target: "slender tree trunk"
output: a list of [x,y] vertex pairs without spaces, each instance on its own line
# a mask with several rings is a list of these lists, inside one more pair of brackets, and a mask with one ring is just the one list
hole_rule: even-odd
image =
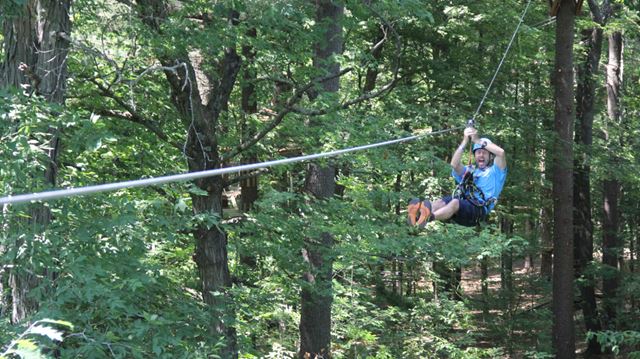
[[[307,284],[303,286],[301,293],[301,315],[299,327],[300,337],[299,358],[313,357],[331,358],[331,309],[333,297],[332,279],[333,263],[331,257],[327,255],[333,246],[333,238],[331,234],[325,232],[319,234],[319,238],[306,240],[303,256],[309,268],[304,277]],[[335,74],[340,71],[340,65],[331,58],[342,51],[343,44],[342,31],[342,18],[344,10],[343,6],[330,0],[316,0],[316,21],[321,36],[315,50],[314,66],[327,72]],[[335,176],[335,166],[315,163],[311,163],[308,167],[305,183],[305,190],[319,200],[331,198],[335,193],[336,189]],[[322,89],[326,92],[338,92],[340,85],[338,77],[322,82]],[[311,126],[320,126],[316,122]]]
[[[509,249],[502,253],[501,258],[501,286],[502,290],[507,292],[512,293],[513,289],[513,257],[511,249]],[[501,227],[502,233],[506,235],[507,237],[511,237],[513,233],[513,223],[510,219],[506,218],[502,218],[501,223]]]
[[637,249],[637,245],[636,243],[637,239],[636,234],[637,228],[634,219],[628,218],[626,222],[629,228],[629,271],[632,275],[636,272]]
[[[639,258],[638,251],[638,246],[640,245],[638,235],[638,225],[637,220],[634,218],[628,221],[629,226],[630,238],[629,240],[630,244],[630,250],[629,271],[631,276],[637,276],[638,270],[636,264]],[[634,295],[630,299],[630,311],[636,311],[638,308],[638,300]]]
[[405,270],[404,262],[397,260],[394,263],[394,267],[396,268],[394,272],[394,281],[398,284],[394,284],[394,294],[399,295],[397,296],[402,297],[403,293],[404,281],[404,272],[405,274],[404,268]]
[[[618,200],[621,188],[619,180],[612,174],[610,178],[606,179],[603,184],[604,207],[603,212],[604,216],[603,223],[603,264],[610,269],[609,274],[605,274],[602,287],[604,299],[604,309],[606,316],[607,328],[615,328],[618,302],[617,293],[619,286],[619,253],[622,249],[618,235],[619,225],[619,215]],[[617,125],[621,119],[620,103],[622,84],[622,34],[614,31],[609,37],[609,45],[607,71],[607,110],[610,123],[614,124],[611,130],[606,132],[606,140],[610,149],[610,164],[614,169],[619,164],[618,155],[619,147],[617,141],[620,135],[615,133]]]
[[485,256],[480,260],[481,276],[481,286],[483,315],[488,317],[490,307],[489,302],[490,298],[489,298],[488,275],[488,260]]
[[552,194],[554,206],[554,229],[553,238],[554,246],[553,269],[553,313],[554,317],[553,334],[553,345],[558,359],[575,358],[575,342],[573,316],[573,197],[573,183],[572,170],[573,162],[572,135],[573,123],[575,116],[574,108],[573,71],[573,44],[575,13],[575,2],[571,0],[561,0],[556,22],[555,68],[554,76],[555,98],[555,129],[557,137],[554,148],[553,165],[553,187]]
[[[305,247],[303,251],[303,258],[309,267],[303,277],[306,283],[301,290],[301,315],[299,327],[300,336],[299,358],[316,357],[327,358],[331,356],[330,348],[331,340],[331,309],[333,297],[332,278],[333,263],[329,255],[333,245],[333,237],[329,232],[319,233],[319,238],[305,240]],[[334,170],[333,166],[321,166],[312,162],[308,169],[305,189],[319,199],[326,199],[332,196],[335,190]]]
[[[258,112],[258,107],[256,89],[255,83],[256,79],[255,64],[256,52],[252,45],[243,45],[242,50],[242,55],[244,59],[244,67],[242,73],[241,102],[243,121],[241,127],[242,139],[246,141],[257,133],[254,123],[249,117]],[[243,212],[250,211],[258,197],[258,176],[253,176],[240,181],[240,202],[239,209]],[[240,255],[240,261],[243,265],[253,269],[257,267],[257,259],[254,253],[248,253],[242,252]],[[251,149],[242,154],[242,164],[249,164],[258,162],[258,157],[255,150]],[[246,31],[249,38],[255,38],[257,34],[256,28],[251,28]]]
[[[552,192],[547,183],[548,178],[547,173],[551,166],[549,165],[552,157],[550,148],[546,148],[540,162],[540,170],[542,174],[541,179],[541,191],[542,205],[538,211],[539,215],[538,229],[541,252],[540,259],[540,273],[541,277],[547,280],[551,280],[552,274],[553,242],[552,231],[552,216],[553,210],[550,203],[547,199],[552,197]],[[545,130],[552,125],[545,123]]]
[[619,219],[618,210],[618,197],[620,190],[620,186],[618,180],[605,180],[603,184],[603,202],[604,206],[603,211],[604,216],[603,225],[603,251],[602,260],[607,269],[603,277],[602,287],[604,310],[606,316],[605,321],[608,328],[615,328],[615,322],[617,314],[617,291],[620,286],[618,252],[621,250],[617,231]]
[[[245,117],[242,128],[242,138],[247,139],[255,135],[256,131],[253,121],[246,121],[246,116],[258,113],[257,95],[255,89],[256,74],[253,68],[256,56],[255,49],[249,45],[243,45],[242,52],[245,60],[245,64],[243,74],[243,82],[241,94],[242,98],[241,102],[243,113]],[[258,178],[255,176],[242,181],[241,184],[241,211],[249,211],[258,197]],[[242,163],[255,163],[258,159],[255,151],[248,150],[243,156]],[[257,34],[255,28],[247,30],[247,36],[251,38],[255,38]]]
[[379,72],[377,64],[377,60],[378,62],[382,56],[382,52],[384,45],[385,41],[387,41],[387,35],[389,31],[388,27],[385,25],[381,25],[375,38],[371,54],[374,62],[370,64],[366,72],[365,83],[363,87],[363,92],[370,92],[374,90]]
[[[526,219],[524,225],[524,236],[530,244],[533,242],[533,223],[531,219]],[[534,257],[532,253],[528,253],[525,257],[524,264],[524,268],[526,272],[532,271],[534,269],[535,265],[534,261]]]
[[[539,221],[538,225],[539,231],[539,238],[541,250],[540,259],[540,276],[550,281],[552,274],[552,265],[553,243],[551,227],[551,216],[552,210],[543,204],[539,211]],[[543,193],[549,192],[546,188],[542,188]],[[547,196],[542,198],[548,198]]]
[[[585,277],[585,269],[593,260],[593,231],[591,189],[590,177],[591,169],[590,164],[591,160],[593,139],[592,132],[595,109],[596,76],[598,72],[602,46],[603,32],[601,26],[583,30],[583,40],[586,50],[584,61],[577,69],[577,88],[576,99],[577,105],[576,116],[575,143],[579,150],[574,160],[574,237],[575,271],[576,280],[584,277],[579,282],[580,299],[579,303],[582,310],[586,331],[597,332],[601,330],[601,326],[598,316],[595,292],[595,280],[594,276]],[[588,341],[587,354],[600,354],[601,348],[594,336]],[[591,4],[592,17],[598,24],[603,25],[605,18],[596,4]]]

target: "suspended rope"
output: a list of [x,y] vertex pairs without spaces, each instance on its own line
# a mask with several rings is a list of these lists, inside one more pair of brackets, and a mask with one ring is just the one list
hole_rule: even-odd
[[500,61],[497,67],[489,84],[486,89],[484,94],[473,116],[468,122],[468,126],[473,126],[478,115],[498,74],[514,41],[519,29],[523,22],[529,7],[531,3],[531,0],[529,0],[525,8],[520,17],[518,24],[515,29]]
[[[164,184],[173,182],[186,181],[232,173],[236,173],[271,167],[275,166],[336,156],[352,152],[364,150],[411,141],[424,137],[459,130],[466,126],[459,126],[454,128],[447,129],[381,142],[333,151],[258,163],[188,173],[159,177],[82,187],[25,194],[0,198],[0,205],[15,204],[19,203],[50,200],[124,189]],[[472,118],[467,122],[467,126],[473,126],[476,118],[480,111],[508,53],[512,45],[531,3],[529,0],[520,18],[517,26],[487,88]]]
[[173,182],[186,181],[208,177],[217,176],[232,173],[236,173],[287,164],[323,158],[332,157],[352,152],[364,150],[411,141],[424,137],[439,134],[456,131],[465,127],[463,126],[453,128],[445,129],[397,139],[327,152],[307,155],[290,158],[237,166],[159,177],[113,183],[75,188],[42,192],[12,196],[8,196],[0,198],[0,205],[39,201],[46,201],[50,200],[117,190],[128,188],[140,187],[164,184]]

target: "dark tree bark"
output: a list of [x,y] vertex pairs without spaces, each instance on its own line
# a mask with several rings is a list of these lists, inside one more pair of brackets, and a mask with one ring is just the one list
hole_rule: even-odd
[[[257,132],[253,121],[249,121],[248,117],[258,112],[258,107],[256,89],[255,83],[256,79],[255,64],[256,52],[252,45],[246,44],[242,46],[242,53],[244,66],[242,72],[241,105],[243,120],[241,126],[242,142],[246,142],[250,138],[254,136]],[[240,182],[240,202],[239,209],[244,212],[251,210],[255,202],[258,198],[258,175],[251,176],[249,172],[240,174],[249,176]],[[240,253],[240,263],[250,268],[255,268],[257,264],[257,259],[254,253]],[[256,153],[252,148],[243,153],[241,162],[244,164],[249,164],[258,162],[258,157]],[[257,34],[256,28],[251,28],[246,31],[249,38],[255,38]]]
[[379,73],[377,62],[382,56],[382,53],[389,29],[387,25],[381,25],[379,29],[373,45],[371,54],[375,62],[375,63],[369,65],[366,72],[365,81],[363,88],[363,92],[372,92],[376,85],[376,81]]
[[36,58],[36,54],[33,45],[35,42],[35,27],[33,24],[34,18],[32,14],[33,10],[30,6],[25,5],[21,14],[14,15],[14,17],[8,17],[3,20],[3,46],[4,56],[3,61],[0,67],[2,71],[1,86],[6,87],[12,86],[19,89],[23,84],[32,88],[31,80],[24,71],[19,70],[20,64],[23,63],[28,66],[29,70],[35,68]]
[[483,316],[488,316],[490,307],[489,302],[490,299],[489,294],[489,284],[488,265],[488,261],[487,257],[483,257],[480,261],[481,279],[482,306],[483,312]]
[[[257,96],[255,86],[256,74],[253,68],[256,56],[255,49],[250,45],[245,45],[241,48],[244,59],[244,69],[242,74],[243,80],[241,95],[241,103],[243,116],[255,114],[258,112]],[[253,176],[240,182],[241,190],[241,211],[249,211],[258,197],[258,176]],[[248,122],[245,120],[242,127],[242,138],[247,139],[252,137],[257,133],[253,122]],[[254,150],[248,150],[243,155],[242,163],[253,163],[257,162],[258,158]],[[257,34],[255,28],[252,28],[247,31],[247,36],[251,38],[255,38]]]
[[[620,283],[619,272],[621,245],[618,235],[619,223],[619,209],[618,205],[621,188],[620,181],[616,178],[615,170],[609,179],[604,180],[603,187],[604,204],[603,215],[603,264],[611,269],[611,273],[606,275],[603,279],[602,289],[604,298],[604,309],[606,316],[606,327],[614,328],[618,305],[617,294]],[[607,110],[610,123],[619,124],[621,119],[620,102],[622,83],[622,50],[623,44],[621,32],[614,32],[609,35],[609,43],[607,73]],[[606,137],[610,150],[610,164],[615,169],[619,162],[617,152],[619,147],[617,143],[617,137],[606,132]]]
[[575,14],[575,0],[560,0],[556,23],[555,68],[554,76],[555,100],[555,131],[557,137],[555,141],[553,161],[553,184],[552,195],[554,207],[554,230],[553,237],[554,245],[553,268],[553,345],[557,359],[575,358],[575,339],[573,317],[573,207],[573,179],[572,175],[573,159],[572,137],[573,123],[575,116],[574,105],[573,74],[573,45]]
[[[25,3],[14,16],[8,16],[3,20],[4,58],[1,66],[2,74],[0,86],[24,89],[31,95],[38,94],[51,103],[64,104],[67,75],[67,56],[69,45],[67,40],[71,31],[70,12],[71,0],[52,1],[30,0]],[[33,272],[21,270],[20,265],[16,265],[10,274],[9,284],[12,292],[12,322],[16,323],[24,319],[38,307],[38,303],[28,296],[29,291],[40,283]],[[43,175],[45,185],[54,186],[56,182],[58,154],[60,147],[58,130],[52,126],[49,130],[50,136],[50,143]],[[31,216],[30,223],[37,233],[45,230],[51,220],[51,212],[47,206],[35,205],[30,209]],[[43,273],[48,276],[53,276],[53,273]]]
[[[548,185],[549,173],[551,172],[552,150],[553,144],[547,143],[545,146],[544,153],[540,162],[540,170],[542,174],[541,179],[541,194],[542,204],[539,210],[539,219],[538,226],[541,251],[540,276],[550,282],[552,275],[553,253],[552,218],[553,210],[551,201],[546,199],[552,198],[552,190]],[[553,126],[550,120],[543,120],[543,128],[544,132],[551,131]]]
[[[169,85],[173,104],[181,116],[187,135],[185,150],[189,171],[194,172],[220,168],[223,162],[218,145],[218,128],[221,115],[226,111],[231,93],[241,66],[241,59],[233,47],[228,47],[220,59],[204,58],[200,53],[166,53],[159,49],[158,60],[164,67],[164,73]],[[211,336],[224,339],[225,345],[220,354],[223,358],[234,358],[238,357],[235,328],[229,325],[235,315],[232,305],[232,300],[228,291],[232,284],[228,264],[227,242],[226,233],[218,226],[210,226],[204,223],[196,226],[193,232],[196,245],[194,257],[198,270],[203,299],[211,311],[211,321],[210,326]],[[217,176],[196,180],[195,184],[207,194],[191,194],[194,215],[204,215],[222,218],[222,194],[225,184],[223,177]],[[140,19],[155,33],[162,36],[161,24],[165,21],[170,9],[165,0],[141,0],[136,3],[136,11]],[[230,27],[235,19],[236,13],[229,12]]]
[[[513,289],[513,255],[511,249],[507,249],[501,256],[501,289],[510,293],[512,293]],[[510,219],[502,217],[501,222],[501,229],[502,233],[509,237],[513,236],[513,223]]]
[[[551,280],[552,272],[552,265],[553,243],[551,225],[551,217],[552,210],[543,204],[539,211],[539,221],[538,226],[541,251],[540,260],[540,276],[547,280]],[[550,191],[543,187],[543,195]],[[549,197],[541,197],[545,199]]]
[[[317,357],[326,358],[331,357],[330,345],[331,341],[331,309],[333,296],[332,279],[333,262],[328,255],[333,245],[333,238],[331,233],[319,233],[319,238],[306,238],[303,253],[303,257],[309,268],[304,277],[306,283],[301,290],[301,317],[299,326],[300,336],[299,357],[304,358],[308,357],[313,358]],[[321,36],[315,49],[314,66],[331,74],[337,74],[340,70],[339,64],[332,60],[333,56],[342,52],[343,43],[341,22],[344,10],[343,6],[330,0],[316,0],[316,19]],[[305,191],[311,194],[318,199],[327,199],[333,196],[336,190],[335,176],[336,172],[333,165],[313,163],[308,166],[305,183]],[[322,90],[326,92],[337,92],[339,88],[339,76],[322,82]],[[315,123],[311,126],[320,126]],[[312,98],[316,95],[311,93]]]
[[[329,255],[334,242],[331,233],[319,233],[319,238],[305,238],[305,247],[303,251],[303,259],[307,264],[308,270],[303,277],[306,283],[301,290],[301,315],[299,327],[300,335],[300,343],[299,358],[312,357],[331,358],[330,348],[331,340],[331,309],[333,297],[332,280],[333,263]],[[305,186],[305,190],[320,200],[330,198],[335,193],[335,171],[333,166],[323,166],[313,163],[308,168]]]
[[[595,112],[595,94],[597,85],[596,76],[599,70],[599,61],[602,49],[603,32],[601,26],[583,30],[582,40],[585,45],[586,52],[583,60],[577,68],[576,119],[575,142],[579,150],[574,160],[574,237],[575,271],[576,280],[585,276],[585,270],[588,264],[593,261],[593,231],[590,168],[593,138],[593,123]],[[596,332],[602,329],[598,315],[595,291],[595,279],[591,276],[583,278],[579,287],[581,297],[579,301],[587,331]],[[604,1],[602,9],[592,0],[590,6],[592,17],[595,22],[603,26],[608,18],[608,0]],[[587,354],[599,354],[601,350],[596,338],[594,337],[588,341]]]
[[618,252],[621,250],[618,235],[619,217],[618,208],[620,185],[617,180],[605,180],[603,184],[603,216],[603,247],[602,262],[608,268],[603,277],[602,288],[605,317],[605,325],[609,328],[614,328],[617,314],[617,291],[620,286]]
[[[194,172],[218,168],[221,164],[218,147],[216,125],[227,103],[240,67],[240,59],[233,49],[228,49],[221,61],[218,81],[214,83],[214,97],[210,99],[207,105],[195,105],[202,103],[199,98],[192,98],[173,73],[166,73],[174,94],[174,101],[177,108],[184,109],[183,117],[192,116],[193,126],[188,129],[187,151],[189,172]],[[195,229],[196,251],[194,257],[199,273],[204,301],[212,310],[212,334],[225,337],[226,343],[223,353],[224,358],[237,357],[236,338],[235,328],[226,324],[235,316],[228,291],[232,284],[228,264],[227,242],[226,233],[217,226],[202,224]],[[191,194],[194,215],[211,215],[222,219],[222,193],[224,185],[222,177],[210,177],[195,181],[199,188],[206,191],[206,195]],[[195,83],[193,67],[189,65],[189,78]],[[189,112],[189,101],[195,110],[193,113]],[[212,293],[225,293],[217,296]]]

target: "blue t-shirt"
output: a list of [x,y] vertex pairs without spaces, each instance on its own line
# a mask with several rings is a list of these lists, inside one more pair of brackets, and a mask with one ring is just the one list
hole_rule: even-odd
[[[483,191],[485,200],[493,199],[497,200],[502,190],[506,180],[507,168],[501,169],[496,165],[492,165],[483,169],[475,168],[474,170],[472,166],[465,166],[465,170],[463,173],[468,170],[473,170],[473,179],[477,187]],[[456,174],[455,170],[452,170],[452,175],[458,184],[462,182],[462,177]],[[495,201],[488,206],[488,211],[487,213],[493,209],[495,205]],[[477,193],[474,196],[480,201],[482,200]]]

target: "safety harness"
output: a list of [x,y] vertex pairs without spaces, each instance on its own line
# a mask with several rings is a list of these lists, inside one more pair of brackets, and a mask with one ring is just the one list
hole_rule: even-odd
[[486,198],[484,192],[475,184],[473,176],[473,167],[465,167],[465,171],[462,177],[462,181],[457,185],[453,193],[453,197],[459,199],[465,199],[477,207],[483,207],[484,215],[488,214],[489,206],[497,201],[496,197]]
[[[465,171],[462,176],[462,181],[455,187],[452,197],[454,198],[467,200],[475,206],[482,208],[482,216],[478,220],[483,220],[489,212],[489,207],[498,200],[494,197],[492,197],[487,199],[484,193],[476,184],[473,177],[474,167],[472,164],[473,152],[472,144],[470,148],[469,164],[465,167]],[[469,120],[467,124],[468,127],[473,127],[473,120]]]

